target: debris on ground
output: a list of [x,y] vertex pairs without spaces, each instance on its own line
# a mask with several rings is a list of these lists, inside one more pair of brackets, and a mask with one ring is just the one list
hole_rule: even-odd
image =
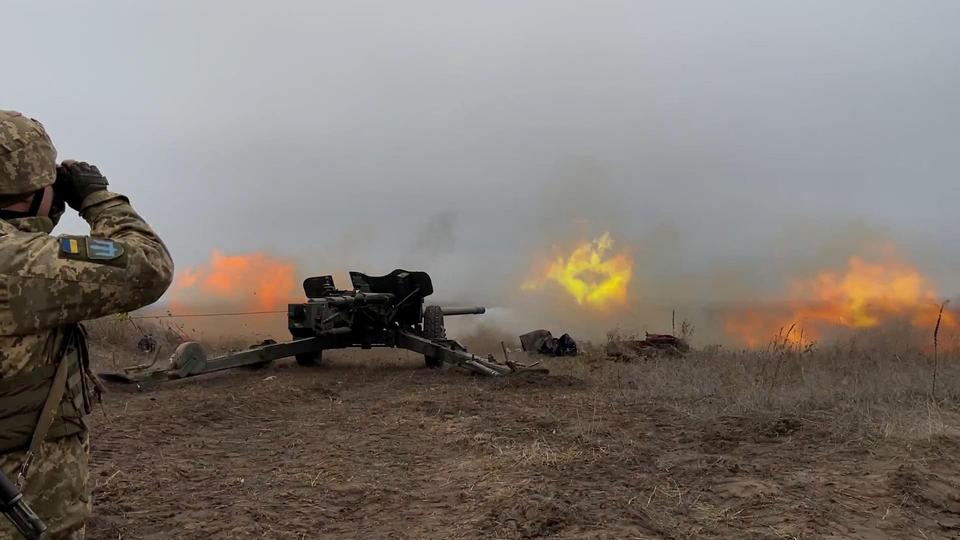
[[682,356],[691,350],[689,344],[682,338],[669,334],[656,334],[646,333],[645,339],[611,339],[606,346],[606,352],[607,356],[617,360],[627,360],[638,357],[667,356]]
[[559,357],[564,356],[576,356],[578,353],[578,347],[576,341],[568,334],[564,334],[558,338],[554,337],[551,332],[543,329],[527,332],[519,337],[523,351]]

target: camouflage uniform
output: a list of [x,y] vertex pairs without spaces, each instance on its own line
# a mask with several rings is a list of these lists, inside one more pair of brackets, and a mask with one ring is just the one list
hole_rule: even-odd
[[[154,302],[164,293],[172,280],[173,264],[166,247],[130,205],[126,197],[101,190],[84,198],[80,214],[91,226],[91,237],[51,236],[53,221],[45,217],[0,220],[0,445],[8,448],[0,457],[0,466],[10,479],[15,479],[24,459],[29,438],[39,416],[35,396],[46,396],[52,384],[56,364],[68,362],[66,390],[57,410],[57,416],[31,465],[22,490],[26,500],[47,524],[54,538],[84,538],[84,523],[91,510],[88,463],[89,445],[84,416],[88,410],[87,385],[78,345],[64,346],[70,325],[88,319],[132,310]],[[27,169],[53,183],[55,161],[48,155],[39,157],[15,151],[4,153],[11,146],[0,144],[0,183]],[[94,258],[91,240],[116,247],[116,258]],[[5,521],[0,528],[0,538],[15,538],[15,532]],[[0,113],[0,136],[5,127]]]

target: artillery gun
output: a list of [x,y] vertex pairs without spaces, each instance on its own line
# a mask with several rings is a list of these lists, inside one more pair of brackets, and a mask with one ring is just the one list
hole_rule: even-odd
[[118,372],[100,374],[101,378],[110,382],[145,384],[185,378],[245,366],[258,367],[280,358],[293,357],[300,366],[320,365],[325,350],[352,348],[370,349],[376,347],[402,348],[423,354],[426,366],[436,369],[446,364],[484,375],[497,376],[510,373],[526,367],[511,363],[504,364],[469,353],[460,343],[445,336],[444,316],[484,314],[484,307],[456,308],[424,305],[424,299],[433,293],[432,281],[427,273],[398,270],[384,276],[371,276],[357,272],[349,272],[353,290],[337,290],[331,275],[305,279],[303,286],[307,302],[288,305],[287,317],[292,341],[281,343],[268,341],[247,350],[209,358],[201,345],[195,342],[185,342],[179,346],[171,357],[168,368],[155,369],[151,366],[138,366]]

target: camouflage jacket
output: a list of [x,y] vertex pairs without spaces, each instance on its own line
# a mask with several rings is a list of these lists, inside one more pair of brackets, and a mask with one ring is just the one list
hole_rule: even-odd
[[[51,236],[52,222],[47,218],[27,218],[0,222],[0,381],[35,370],[54,361],[65,325],[103,316],[133,310],[154,302],[165,292],[172,280],[173,262],[164,244],[130,205],[126,197],[108,192],[98,192],[87,197],[80,215],[91,225],[91,236]],[[0,417],[5,396],[0,391]]]

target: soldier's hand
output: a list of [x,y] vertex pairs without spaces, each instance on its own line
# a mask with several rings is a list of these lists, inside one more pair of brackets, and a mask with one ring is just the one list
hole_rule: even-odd
[[54,189],[59,198],[63,200],[73,209],[79,211],[85,198],[90,194],[107,189],[108,182],[96,166],[87,163],[70,160],[66,160],[58,167]]

